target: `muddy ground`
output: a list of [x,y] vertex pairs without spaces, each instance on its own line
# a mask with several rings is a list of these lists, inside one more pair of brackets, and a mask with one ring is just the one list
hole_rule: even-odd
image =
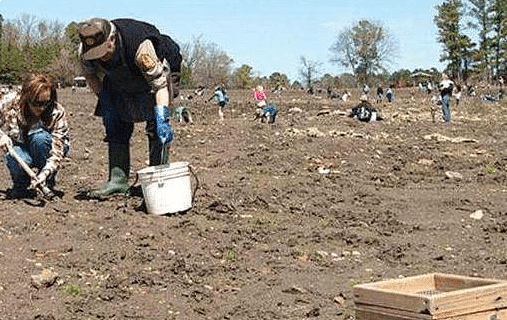
[[[193,208],[187,212],[162,216],[150,215],[143,211],[141,198],[116,196],[104,201],[86,200],[81,191],[100,186],[107,177],[107,158],[101,119],[91,116],[96,101],[91,93],[59,91],[60,100],[68,110],[72,136],[72,150],[59,177],[58,186],[65,192],[62,200],[43,204],[18,200],[1,200],[0,208],[0,319],[52,320],[87,319],[352,319],[355,315],[352,287],[356,284],[436,272],[507,280],[507,152],[506,148],[507,104],[486,102],[470,96],[453,108],[453,119],[450,125],[432,121],[427,97],[417,96],[415,101],[409,100],[409,90],[398,90],[395,105],[381,105],[384,121],[365,123],[347,117],[350,108],[358,103],[359,94],[353,93],[351,102],[334,101],[300,92],[287,92],[267,97],[281,108],[274,125],[253,122],[253,91],[232,91],[223,125],[219,122],[215,105],[205,102],[209,97],[177,102],[193,108],[195,125],[173,123],[176,136],[171,148],[171,161],[188,161],[200,182]],[[132,142],[131,183],[136,172],[148,165],[144,124],[138,124]],[[2,163],[0,191],[10,188],[10,177]],[[43,274],[47,282],[36,281]]]

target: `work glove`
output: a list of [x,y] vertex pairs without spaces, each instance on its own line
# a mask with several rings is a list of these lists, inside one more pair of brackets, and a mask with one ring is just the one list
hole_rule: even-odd
[[4,152],[8,152],[10,146],[11,148],[13,144],[12,141],[12,140],[8,135],[4,134],[0,137],[0,149],[4,151]]
[[159,144],[164,145],[170,142],[173,138],[173,131],[170,125],[169,108],[164,105],[157,105],[154,107],[154,111],[156,123],[156,133]]
[[35,189],[42,185],[45,185],[47,179],[49,174],[49,170],[43,170],[37,175],[36,179],[32,179],[30,186],[31,189]]

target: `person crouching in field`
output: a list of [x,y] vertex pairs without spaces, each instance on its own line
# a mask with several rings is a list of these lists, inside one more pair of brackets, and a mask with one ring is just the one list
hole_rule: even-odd
[[254,121],[260,119],[260,122],[266,122],[271,123],[271,124],[275,122],[277,113],[278,113],[278,108],[275,104],[271,103],[268,102],[263,108],[257,108],[255,116]]
[[[10,94],[1,101],[0,108],[0,148],[6,153],[4,159],[12,178],[13,187],[7,191],[7,198],[25,198],[35,195],[29,190],[36,188],[40,185],[45,185],[54,190],[56,182],[56,174],[61,167],[62,161],[69,151],[70,140],[69,135],[69,129],[64,108],[57,101],[56,85],[49,76],[41,73],[31,73],[25,76],[20,93]],[[31,180],[29,176],[10,152],[15,152],[28,166],[37,168],[38,172],[36,179]]]
[[366,95],[362,95],[360,99],[360,103],[356,107],[352,108],[351,113],[350,111],[349,117],[353,118],[357,118],[359,121],[366,122],[381,120],[383,119],[381,113],[374,107],[368,102],[368,98]]
[[174,116],[176,120],[180,123],[184,122],[186,123],[193,124],[192,114],[191,113],[188,107],[180,106],[174,109]]

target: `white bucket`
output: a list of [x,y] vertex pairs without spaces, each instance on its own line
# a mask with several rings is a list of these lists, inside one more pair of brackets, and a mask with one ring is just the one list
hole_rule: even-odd
[[160,215],[179,212],[187,210],[192,207],[192,195],[189,166],[188,162],[175,162],[165,165],[153,166],[142,169],[137,172],[138,174],[139,183],[141,184],[145,201],[147,212],[151,214]]

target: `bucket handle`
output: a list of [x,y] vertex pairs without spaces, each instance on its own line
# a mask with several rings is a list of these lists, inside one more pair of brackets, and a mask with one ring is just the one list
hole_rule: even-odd
[[195,185],[195,187],[192,193],[192,207],[194,207],[195,197],[197,191],[199,187],[199,180],[193,169],[191,165],[188,165],[189,169],[189,170],[194,178],[196,182]]

